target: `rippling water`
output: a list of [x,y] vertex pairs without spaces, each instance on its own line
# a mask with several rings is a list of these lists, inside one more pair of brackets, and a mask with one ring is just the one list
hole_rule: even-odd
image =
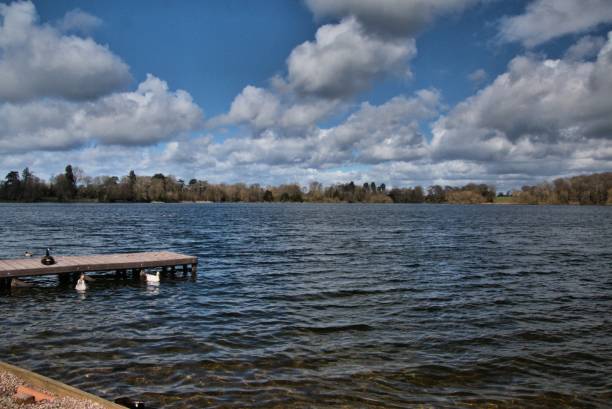
[[243,407],[482,407],[609,407],[612,397],[612,207],[568,207],[409,205],[217,205],[159,204],[127,205],[0,205],[0,258],[18,257],[27,249],[40,249],[50,245],[56,254],[66,255],[166,249],[200,256],[198,280],[167,280],[154,289],[133,281],[97,280],[84,297],[45,278],[36,288],[22,289],[0,296],[0,359],[21,365],[110,399],[124,395],[141,398],[158,408]]

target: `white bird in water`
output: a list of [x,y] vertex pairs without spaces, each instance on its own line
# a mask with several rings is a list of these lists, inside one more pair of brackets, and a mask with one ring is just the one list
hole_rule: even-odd
[[34,255],[29,251],[25,251],[24,256],[27,257],[31,257]]
[[155,284],[159,283],[159,270],[158,272],[154,274],[150,274],[148,273],[144,270],[140,270],[140,277],[145,279],[146,282]]
[[160,273],[159,271],[154,274],[150,274],[145,272],[145,276],[147,283],[159,283],[160,281]]
[[85,281],[85,276],[86,275],[82,274],[81,275],[77,282],[76,287],[75,286],[76,291],[82,292],[86,291],[88,287]]

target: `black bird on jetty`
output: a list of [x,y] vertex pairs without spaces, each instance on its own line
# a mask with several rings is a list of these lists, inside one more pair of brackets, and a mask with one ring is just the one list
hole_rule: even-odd
[[42,257],[41,262],[44,265],[52,265],[56,263],[54,259],[50,254],[50,249],[48,248],[47,247],[45,256]]

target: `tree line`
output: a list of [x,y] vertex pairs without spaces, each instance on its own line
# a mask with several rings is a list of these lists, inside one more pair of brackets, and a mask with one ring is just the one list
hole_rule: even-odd
[[388,189],[384,183],[377,184],[373,182],[361,184],[351,182],[324,186],[318,182],[311,182],[306,188],[295,183],[264,187],[258,184],[213,184],[204,180],[192,179],[187,182],[174,176],[157,173],[151,176],[136,175],[133,170],[124,176],[88,176],[79,168],[67,165],[63,173],[53,176],[48,182],[38,178],[28,167],[21,172],[11,170],[0,185],[0,200],[26,202],[49,201],[140,202],[183,202],[332,202],[367,203],[455,203],[462,204],[493,203],[501,197],[508,196],[504,202],[528,204],[612,204],[612,173],[607,173],[579,176],[531,186],[525,186],[521,189],[507,194],[497,193],[494,186],[472,183],[459,187],[435,185],[425,188],[421,186]]
[[568,204],[593,205],[612,205],[612,172],[583,175],[556,179],[551,182],[546,182],[532,186],[524,186],[519,190],[512,192],[512,202],[520,204],[557,204],[561,205]]

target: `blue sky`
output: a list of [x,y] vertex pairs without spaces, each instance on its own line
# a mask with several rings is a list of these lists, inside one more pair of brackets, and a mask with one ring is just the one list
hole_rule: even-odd
[[[202,2],[135,1],[125,2],[93,1],[41,1],[34,1],[42,22],[52,22],[59,20],[70,10],[79,9],[103,19],[103,24],[91,33],[100,44],[108,44],[111,50],[129,64],[134,77],[133,86],[150,73],[164,79],[175,88],[187,89],[198,104],[205,108],[206,115],[219,115],[226,111],[234,98],[247,84],[265,86],[273,75],[286,71],[285,60],[295,46],[312,39],[322,21],[317,21],[304,3],[298,0],[270,0],[266,1],[230,0],[214,0]],[[527,2],[517,0],[484,4],[434,24],[419,36],[419,53],[413,62],[414,80],[407,81],[393,77],[374,83],[371,91],[359,96],[355,100],[368,100],[374,103],[381,103],[400,93],[408,93],[421,88],[435,87],[444,90],[445,99],[452,104],[474,93],[473,85],[466,76],[481,67],[493,74],[504,72],[507,63],[521,48],[516,45],[496,46],[490,43],[496,32],[494,25],[502,16],[521,13]]]
[[273,74],[283,69],[285,59],[294,46],[311,38],[316,29],[312,16],[301,2],[284,0],[254,1],[225,0],[198,2],[139,1],[121,2],[95,1],[87,2],[71,1],[35,2],[42,21],[52,22],[60,19],[69,11],[77,8],[103,19],[103,24],[91,34],[99,43],[108,44],[111,50],[129,64],[134,77],[133,87],[149,73],[164,79],[175,88],[187,89],[198,104],[205,108],[207,115],[217,115],[227,110],[232,100],[246,84],[264,85]]
[[251,0],[170,2],[166,1],[61,1],[5,2],[0,10],[0,171],[30,167],[41,177],[49,177],[71,162],[89,175],[166,172],[184,178],[196,177],[217,182],[278,183],[320,181],[324,183],[375,181],[392,185],[488,183],[507,189],[560,176],[612,170],[612,105],[607,97],[612,85],[609,32],[612,28],[612,3],[606,0],[446,0],[434,3],[423,0]]

